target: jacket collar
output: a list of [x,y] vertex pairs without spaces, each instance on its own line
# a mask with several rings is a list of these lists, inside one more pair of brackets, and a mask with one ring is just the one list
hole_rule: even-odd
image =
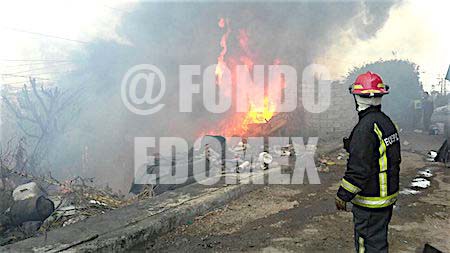
[[359,119],[361,120],[363,117],[372,112],[381,112],[381,105],[376,105],[378,106],[371,106],[365,110],[361,111],[362,112],[358,112]]

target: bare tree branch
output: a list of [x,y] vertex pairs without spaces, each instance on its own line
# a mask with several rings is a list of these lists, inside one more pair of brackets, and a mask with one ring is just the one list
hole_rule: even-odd
[[26,105],[27,104],[29,111],[32,115],[34,119],[35,119],[41,130],[42,131],[46,131],[46,127],[45,127],[41,117],[40,116],[29,95],[28,88],[25,84],[23,89],[22,89],[25,101]]
[[30,77],[30,81],[32,89],[33,89],[34,95],[38,100],[42,107],[42,108],[47,115],[48,117],[49,111],[44,102],[42,98],[37,90],[36,85],[36,79]]
[[19,124],[17,124],[22,131],[23,132],[28,136],[32,138],[38,138],[40,137],[34,134],[31,134],[31,133],[27,131],[23,125],[24,124],[17,123]]
[[[71,116],[73,117],[73,113],[68,113],[67,117],[62,117],[65,110],[75,104],[76,99],[80,94],[82,89],[79,89],[74,92],[61,91],[58,87],[52,88],[46,88],[42,86],[38,87],[35,79],[30,78],[30,87],[25,84],[19,93],[15,93],[16,99],[9,100],[4,94],[2,96],[8,108],[12,111],[15,116],[18,127],[26,136],[34,139],[34,147],[30,147],[31,153],[26,161],[27,169],[31,172],[36,171],[37,167],[46,151],[58,134],[61,134],[68,125],[65,121],[69,121]],[[24,124],[28,122],[32,124]]]
[[5,102],[8,108],[14,113],[16,118],[23,120],[26,120],[31,122],[32,123],[36,123],[37,125],[37,121],[28,117],[24,116],[20,111],[19,109],[14,106],[8,98],[4,95],[2,95],[2,98]]

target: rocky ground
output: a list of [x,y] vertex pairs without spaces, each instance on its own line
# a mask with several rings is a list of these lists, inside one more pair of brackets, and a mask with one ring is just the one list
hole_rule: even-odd
[[[353,233],[352,214],[348,212],[339,212],[335,210],[334,197],[345,168],[345,159],[337,160],[338,152],[329,155],[336,164],[330,163],[329,169],[320,174],[321,185],[279,185],[263,186],[221,208],[196,219],[153,241],[134,247],[135,251],[180,252],[287,252],[353,252]],[[429,243],[444,252],[450,252],[450,169],[439,165],[425,162],[424,158],[429,149],[438,149],[443,140],[443,136],[431,136],[419,133],[402,133],[403,148],[403,160],[401,168],[401,188],[408,187],[418,169],[431,168],[434,174],[431,187],[416,195],[401,195],[395,207],[389,233],[389,239],[391,252],[421,252],[425,243]]]

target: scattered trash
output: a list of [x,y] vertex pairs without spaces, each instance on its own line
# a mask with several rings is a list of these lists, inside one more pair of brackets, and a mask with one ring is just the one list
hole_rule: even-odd
[[324,158],[320,158],[322,159],[319,159],[319,162],[322,164],[326,164],[327,162],[328,161]]
[[287,144],[289,145],[281,146],[277,145],[269,147],[270,154],[271,153],[278,155],[282,157],[290,156],[294,156],[295,154],[294,146],[291,144]]
[[321,165],[317,170],[319,171],[317,172],[328,173],[330,171],[329,167],[324,165]]
[[53,213],[55,209],[53,202],[47,198],[43,196],[29,198],[28,199],[16,201],[14,203],[11,207],[7,215],[9,216],[11,223],[8,225],[19,226],[25,222],[32,221],[43,221],[49,217]]
[[282,150],[281,152],[281,156],[291,156],[291,152],[286,150]]
[[428,155],[429,157],[434,159],[437,155],[437,152],[433,150],[432,150],[428,152]]
[[65,227],[69,225],[74,224],[87,218],[88,218],[88,217],[84,215],[80,215],[78,216],[74,216],[74,217],[69,219],[64,222],[63,221],[62,227]]
[[108,205],[104,203],[96,200],[90,200],[89,203],[95,205],[106,206]]
[[403,145],[408,146],[410,143],[409,142],[405,140],[403,143]]
[[432,125],[430,128],[429,133],[429,135],[439,135],[439,129],[436,125]]
[[345,158],[346,156],[346,154],[344,153],[339,153],[337,157],[337,160],[341,160]]
[[235,152],[243,152],[248,148],[248,144],[244,143],[241,140],[236,146],[232,148],[232,151]]
[[77,208],[73,205],[69,205],[71,206],[67,206],[59,208],[58,207],[57,213],[61,214],[62,215],[68,216],[75,215],[77,211]]
[[242,163],[238,166],[238,171],[243,170],[244,170],[250,167],[251,163],[248,161],[246,161]]
[[[49,174],[45,176],[36,176],[23,172],[14,171],[2,164],[2,188],[0,191],[0,246],[16,242],[48,231],[57,228],[78,222],[89,217],[105,213],[106,211],[111,210],[134,203],[143,198],[146,192],[126,199],[124,196],[113,193],[111,188],[95,186],[92,178],[83,178],[79,177],[61,182],[55,179]],[[22,182],[30,182],[25,184]]]
[[429,178],[433,176],[433,175],[430,169],[427,169],[419,171],[418,172],[417,174],[422,177],[425,178]]
[[12,193],[14,201],[17,201],[29,199],[37,196],[41,194],[41,192],[35,182],[31,182],[26,184],[20,185],[14,189],[13,194]]
[[281,147],[281,156],[289,156],[294,155],[295,151],[293,146],[294,145],[291,144]]
[[437,157],[438,153],[436,151],[432,150],[431,150],[427,153],[427,157],[426,160],[430,162],[434,162],[436,157]]
[[426,189],[430,187],[431,185],[431,181],[427,179],[433,177],[433,175],[432,170],[428,168],[423,168],[425,169],[419,170],[417,172],[417,177],[412,180],[410,186],[410,188],[405,188],[399,192],[400,194],[407,195],[414,195],[420,193],[419,189]]
[[420,191],[414,190],[412,189],[406,188],[404,189],[398,193],[405,195],[414,195],[420,193]]
[[266,169],[268,169],[268,165],[273,162],[273,157],[267,152],[261,152],[259,155],[258,160],[261,164],[261,168]]
[[414,132],[417,133],[422,133],[423,131],[419,129],[415,129]]
[[425,189],[431,186],[431,182],[428,180],[424,178],[415,178],[414,180],[413,178],[411,185],[411,189]]

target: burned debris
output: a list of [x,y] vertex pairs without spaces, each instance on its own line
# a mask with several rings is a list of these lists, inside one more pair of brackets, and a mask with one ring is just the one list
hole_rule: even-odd
[[[71,180],[67,180],[63,182],[59,182],[50,175],[46,176],[34,176],[28,173],[14,171],[3,165],[0,189],[0,246],[22,240],[26,238],[44,234],[45,235],[47,231],[79,222],[93,216],[100,215],[111,210],[132,204],[142,199],[150,197],[151,192],[144,190],[137,195],[128,197],[114,193],[110,187],[100,188],[92,184],[92,179],[77,177]],[[19,184],[24,181],[28,183]]]

